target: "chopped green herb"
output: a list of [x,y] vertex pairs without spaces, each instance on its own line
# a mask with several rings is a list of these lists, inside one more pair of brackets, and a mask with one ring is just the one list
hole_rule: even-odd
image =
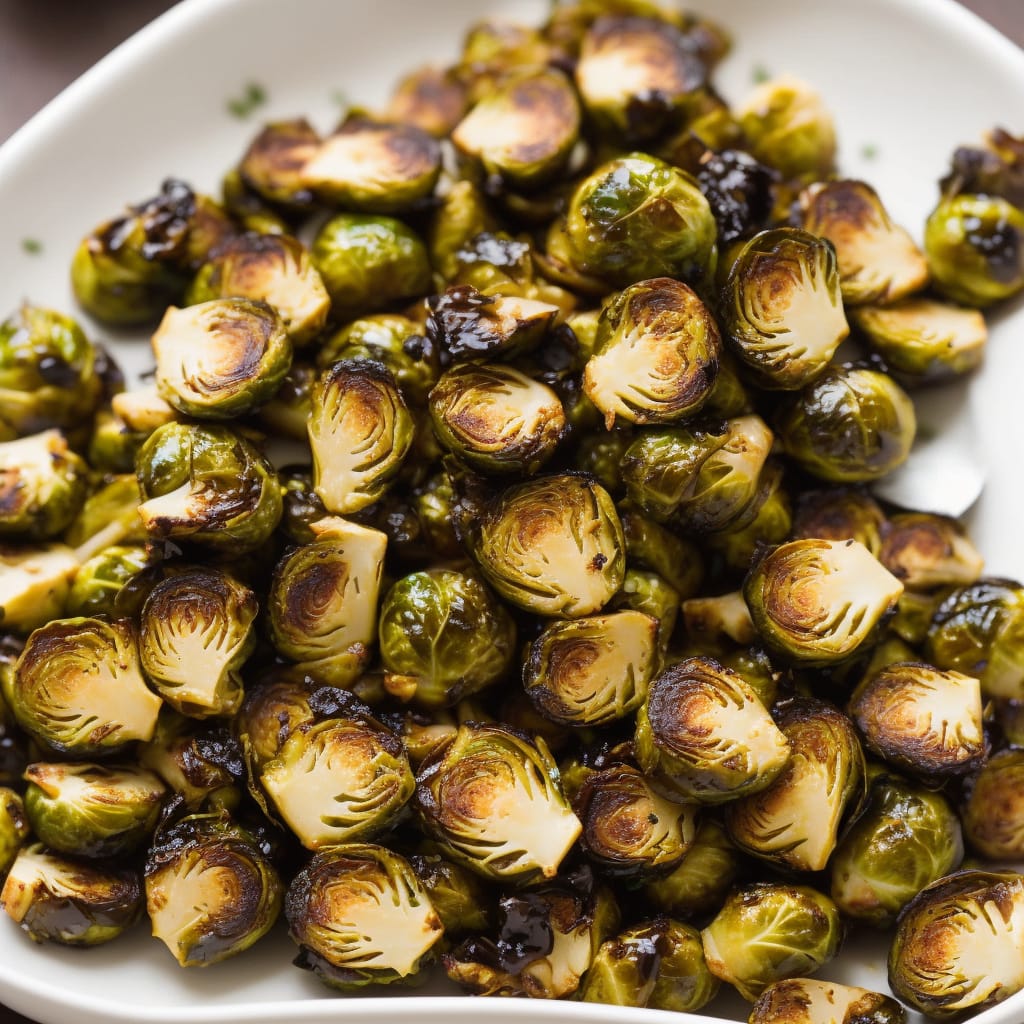
[[874,144],[869,143],[862,145],[861,153],[862,157],[867,160],[874,160],[878,155],[878,148]]
[[770,80],[772,76],[770,71],[763,65],[759,64],[754,66],[752,73],[752,78],[755,84],[760,84]]
[[43,245],[41,241],[35,238],[27,237],[22,240],[21,245],[24,252],[31,255],[39,255],[43,250]]
[[351,105],[348,95],[343,91],[339,89],[331,92],[330,99],[332,103],[342,109],[346,109]]
[[267,102],[266,90],[259,83],[251,82],[246,85],[242,96],[229,99],[226,105],[229,113],[238,118],[244,119],[252,115],[255,110]]

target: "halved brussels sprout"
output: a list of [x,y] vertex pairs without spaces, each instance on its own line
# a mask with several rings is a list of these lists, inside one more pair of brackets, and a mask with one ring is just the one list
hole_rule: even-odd
[[827,896],[808,886],[765,883],[755,883],[733,891],[715,918],[702,932],[706,962],[712,974],[734,986],[742,997],[752,1002],[772,983],[788,978],[811,974],[833,958],[838,951],[842,935],[842,926],[837,908]]
[[390,692],[428,708],[448,707],[498,681],[508,672],[515,650],[515,626],[510,616],[479,579],[454,570],[433,569],[407,575],[389,589],[380,607],[379,626],[381,657],[386,670],[385,685]]
[[748,1024],[906,1024],[906,1011],[897,1001],[888,996],[862,988],[802,978],[781,980],[769,986],[755,1002]]
[[9,538],[39,540],[51,538],[65,530],[78,514],[86,495],[86,464],[69,447],[64,435],[55,428],[31,436],[0,443],[0,539]]
[[984,696],[1011,699],[1024,699],[1024,587],[1012,580],[983,579],[975,583],[957,588],[947,595],[935,611],[927,636],[924,653],[928,660],[940,669],[953,670],[979,678]]
[[305,246],[289,235],[248,233],[230,240],[214,252],[209,262],[205,263],[189,287],[185,297],[189,305],[211,301],[241,298],[266,303],[277,313],[289,338],[297,347],[309,343],[324,327],[331,306],[328,294]]
[[829,241],[796,228],[782,227],[761,232],[745,244],[731,265],[723,297],[723,328],[740,360],[759,385],[771,389],[794,390],[804,387],[825,369],[849,330],[843,306],[835,249]]
[[531,187],[547,182],[564,168],[579,136],[580,109],[574,88],[563,72],[553,68],[527,68],[505,75],[476,104],[451,133],[451,139],[459,153],[486,176],[496,178],[501,184],[515,188]]
[[868,803],[863,813],[841,839],[830,862],[831,895],[841,912],[851,919],[879,927],[891,926],[902,909],[922,888],[959,867],[964,853],[960,822],[948,800],[942,795],[883,771],[876,771],[870,782]]
[[5,877],[21,848],[31,831],[22,798],[12,789],[2,785],[0,789],[0,877]]
[[982,725],[982,700],[979,680],[953,671],[942,671],[930,665],[912,662],[893,664],[865,678],[850,697],[849,712],[872,750],[887,761],[927,781],[937,781],[947,777],[967,774],[984,763],[987,751]]
[[431,291],[431,270],[426,250],[420,238],[402,222],[387,216],[342,213],[331,218],[320,228],[311,245],[312,260],[331,298],[333,315],[339,320],[350,320],[363,315],[380,311],[400,301],[419,297]]
[[263,937],[274,924],[282,906],[283,889],[278,874],[255,836],[223,814],[191,815],[160,831],[147,856],[145,868],[146,905],[154,936],[162,941],[182,967],[205,967],[239,954]]
[[991,758],[970,782],[970,789],[963,820],[967,840],[981,855],[991,860],[1017,861],[1024,857],[1024,750],[1005,750]]
[[453,742],[422,766],[417,785],[416,806],[424,830],[441,844],[445,853],[485,878],[526,884],[556,875],[561,862],[583,829],[561,791],[558,770],[542,738],[532,739],[499,725],[467,723],[461,726]]
[[441,170],[441,152],[438,140],[414,125],[377,121],[361,114],[350,114],[336,131],[322,141],[301,169],[300,180],[319,200],[350,210],[371,213],[397,213],[413,208],[432,194]]
[[808,538],[787,542],[769,551],[752,569],[744,584],[744,596],[761,639],[775,652],[797,662],[813,665],[827,665],[849,657],[869,639],[878,623],[903,592],[903,585],[857,540],[838,541]]
[[196,568],[184,569],[156,584],[148,596],[141,614],[139,644],[143,671],[166,702],[180,713],[199,718],[234,715],[243,697],[240,671],[256,642],[253,625],[259,606],[253,592],[222,570]]
[[443,375],[430,393],[430,411],[435,432],[442,444],[470,466],[484,473],[509,473],[533,475],[552,457],[566,430],[565,414],[559,397],[550,387],[509,366],[465,364],[451,368]]
[[28,784],[25,794],[25,813],[36,837],[48,847],[62,853],[91,858],[119,856],[134,851],[148,840],[156,826],[166,788],[158,777],[147,770],[127,765],[109,766],[85,763],[62,764],[36,762],[27,767],[24,777]]
[[1024,289],[1024,210],[997,196],[963,194],[941,200],[926,222],[924,240],[928,267],[939,291],[952,301],[976,307],[985,307],[1010,298]]
[[705,962],[700,933],[688,925],[663,917],[635,925],[601,944],[585,978],[580,997],[583,1001],[682,1012],[697,1012],[717,994],[719,982],[709,971]]
[[523,667],[523,684],[529,698],[540,712],[557,723],[570,726],[596,726],[625,717],[644,701],[649,682],[658,664],[658,620],[639,611],[625,610],[602,615],[551,624],[530,644]]
[[671,530],[635,511],[623,510],[621,517],[626,542],[628,559],[653,570],[676,590],[681,600],[686,600],[699,592],[704,578],[705,569],[700,548],[696,542],[679,536]]
[[857,540],[877,558],[881,551],[883,531],[887,522],[885,514],[877,502],[865,490],[837,487],[824,490],[803,491],[798,497],[791,539],[821,539],[837,541]]
[[271,640],[279,652],[337,686],[350,686],[366,667],[377,630],[377,604],[387,540],[383,533],[331,516],[312,526],[317,539],[288,553],[276,566],[267,599]]
[[314,973],[323,983],[343,991],[353,991],[370,984],[384,984],[413,977],[432,955],[431,950],[443,934],[441,921],[428,895],[409,863],[396,852],[371,844],[344,844],[319,852],[295,878],[288,889],[285,908],[291,937],[301,948],[295,964]]
[[72,584],[72,580],[79,568],[79,561],[72,549],[62,544],[54,543],[39,547],[0,545],[0,624],[6,630],[27,633],[62,615]]
[[274,468],[252,443],[226,426],[172,423],[155,430],[140,450],[135,465],[143,499],[138,510],[148,534],[155,539],[189,539],[204,546],[227,549],[236,554],[259,547],[274,531],[282,515],[282,500]]
[[64,607],[64,612],[68,617],[110,615],[116,613],[116,598],[122,588],[129,580],[152,564],[152,555],[146,548],[134,546],[113,546],[104,549],[99,553],[81,564],[78,568]]
[[851,310],[851,319],[891,370],[911,383],[940,381],[965,375],[981,366],[989,334],[983,316],[977,309],[967,309],[926,298],[913,297],[885,306],[863,306]]
[[583,385],[585,393],[605,417],[605,425],[610,430],[618,417],[637,424],[675,422],[695,415],[706,402],[716,378],[721,342],[716,324],[706,306],[689,287],[668,277],[639,282],[611,298],[605,305],[597,331],[595,349],[584,370]]
[[1024,875],[965,870],[934,882],[919,893],[904,909],[889,953],[889,983],[895,995],[932,1019],[947,1019],[1003,1001],[1024,988]]
[[302,172],[306,162],[314,156],[320,144],[320,136],[305,118],[267,123],[253,139],[238,165],[238,172],[243,182],[263,199],[286,208],[302,210],[311,205],[312,197],[302,180]]
[[548,255],[563,259],[576,270],[615,287],[625,288],[637,281],[659,277],[676,277],[696,286],[712,278],[717,257],[716,241],[717,227],[710,207],[694,180],[684,172],[652,156],[636,152],[604,163],[577,187],[572,196],[564,225],[556,224],[549,238]]
[[669,800],[655,792],[645,775],[629,764],[617,764],[589,775],[572,801],[582,824],[581,846],[590,861],[605,875],[635,880],[666,872],[678,865],[692,844],[696,829],[696,807]]
[[37,943],[49,941],[71,946],[95,946],[115,939],[139,918],[143,905],[142,883],[137,872],[130,869],[98,865],[48,852],[40,843],[22,848],[10,869],[0,895],[0,904],[10,917]]
[[388,118],[396,122],[413,125],[438,139],[446,138],[465,115],[467,103],[467,88],[454,70],[425,66],[410,73],[399,81],[392,92],[387,111]]
[[962,525],[955,520],[934,514],[913,512],[898,514],[890,518],[886,527],[879,559],[909,590],[931,590],[938,587],[974,584],[980,577],[984,566],[983,558],[968,537]]
[[856,733],[848,718],[832,706],[816,700],[805,699],[792,701],[776,713],[776,723],[788,742],[791,756],[784,769],[766,789],[733,803],[726,808],[726,825],[731,839],[741,849],[767,861],[797,871],[818,871],[824,869],[833,851],[847,810],[855,813],[863,798],[865,787],[865,758]]
[[335,363],[318,377],[311,396],[312,406],[309,424],[309,436],[314,462],[314,479],[317,493],[329,511],[342,515],[351,514],[377,501],[392,482],[413,442],[414,422],[391,372],[382,363],[350,360]]
[[892,221],[875,190],[865,182],[841,179],[812,185],[801,194],[802,225],[805,230],[828,239],[836,249],[843,300],[849,306],[890,303],[920,290],[928,283],[929,269],[924,256],[906,231]]
[[152,738],[161,701],[146,685],[139,665],[135,631],[130,621],[122,619],[109,622],[92,618],[55,619],[31,634],[16,663],[10,690],[6,695],[19,726],[47,747],[58,752],[86,756],[114,752],[129,742]]
[[637,714],[635,740],[637,760],[645,772],[663,776],[675,797],[705,803],[722,803],[767,788],[785,767],[790,755],[790,746],[755,693],[742,677],[711,658],[695,657],[673,665],[652,680],[647,699]]
[[421,851],[408,857],[409,863],[426,892],[441,921],[446,937],[452,938],[472,933],[479,933],[488,929],[491,917],[490,894],[487,887],[478,876],[435,852],[431,843],[427,841],[420,846]]
[[777,169],[787,178],[806,178],[817,180],[828,176],[835,170],[836,142],[833,120],[817,90],[794,76],[785,75],[759,84],[736,111],[736,117],[753,155],[759,160]]

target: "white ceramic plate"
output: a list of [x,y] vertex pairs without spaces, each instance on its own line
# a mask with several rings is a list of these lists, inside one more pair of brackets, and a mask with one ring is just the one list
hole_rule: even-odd
[[[309,114],[322,129],[337,119],[336,92],[369,105],[383,100],[398,73],[418,64],[452,58],[466,25],[487,13],[537,21],[543,16],[544,0],[372,0],[187,0],[103,60],[0,149],[0,316],[25,299],[70,311],[74,308],[67,280],[68,260],[80,236],[127,203],[151,195],[166,175],[181,176],[203,190],[215,190],[222,172],[236,160],[258,122],[238,122],[226,112],[226,101],[257,80],[270,96],[256,118]],[[736,48],[717,78],[726,96],[735,102],[750,88],[754,67],[790,71],[818,85],[838,120],[844,171],[873,181],[896,218],[919,236],[951,150],[996,124],[1024,131],[1024,53],[949,0],[699,0],[689,5],[717,18],[735,32]],[[295,950],[280,930],[243,956],[207,971],[181,971],[142,927],[120,941],[89,952],[35,946],[17,929],[0,921],[0,1000],[45,1024],[109,1024],[116,1021],[204,1024],[217,1022],[402,1021],[443,1024],[487,1017],[497,1022],[654,1024],[658,1021],[745,1020],[749,1008],[736,997],[720,996],[703,1017],[567,1003],[541,1005],[495,999],[487,1004],[453,995],[443,982],[410,995],[340,998],[289,964]],[[960,417],[971,429],[957,435],[969,456],[987,471],[987,489],[972,516],[972,530],[995,573],[1024,578],[1024,478],[1016,462],[1024,441],[1020,399],[1024,360],[1024,309],[1018,305],[995,324],[988,363],[968,391],[944,397],[942,418]],[[885,990],[885,940],[868,935],[820,975]],[[975,1018],[978,1024],[1018,1024],[1024,1017],[1024,994]],[[120,337],[114,347],[127,366],[138,372],[149,362],[145,340]],[[940,486],[950,464],[943,455],[931,476]],[[22,239],[37,239],[44,248],[36,255],[22,251]],[[94,337],[111,337],[97,326]]]

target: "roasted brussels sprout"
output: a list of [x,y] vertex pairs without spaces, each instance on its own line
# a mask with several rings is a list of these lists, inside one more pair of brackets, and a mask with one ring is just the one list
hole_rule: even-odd
[[388,690],[427,708],[448,707],[498,681],[508,672],[515,649],[515,628],[511,617],[479,579],[454,570],[436,569],[414,573],[397,581],[385,596],[380,609],[379,630],[381,657],[386,670],[385,685]]
[[192,815],[160,830],[147,856],[145,868],[146,905],[154,937],[161,939],[182,967],[201,967],[225,960],[249,948],[269,931],[281,910],[283,890],[278,874],[255,836],[223,814]]
[[147,687],[140,669],[134,628],[129,620],[106,621],[93,618],[56,619],[32,633],[17,661],[7,697],[17,722],[24,730],[51,750],[85,757],[117,751],[133,740],[148,740],[152,735],[162,701]]
[[983,856],[992,860],[1017,861],[1024,856],[1024,750],[1006,750],[992,757],[970,781],[970,790],[963,818],[966,837],[971,846]]
[[465,114],[468,99],[466,87],[454,70],[426,66],[413,71],[400,80],[392,93],[386,115],[393,121],[412,125],[441,140],[449,135]]
[[708,537],[709,548],[721,557],[726,567],[738,573],[747,572],[757,556],[767,546],[774,546],[789,538],[792,530],[792,508],[789,493],[785,485],[785,472],[779,461],[768,460],[758,480],[757,492],[741,517],[742,524]]
[[312,395],[309,436],[314,462],[314,478],[317,493],[329,511],[343,516],[358,511],[379,499],[393,480],[413,442],[414,422],[391,372],[381,363],[351,360],[335,363],[317,379]]
[[825,490],[804,491],[797,500],[792,533],[792,539],[820,539],[836,541],[856,540],[876,557],[881,553],[882,535],[887,522],[885,514],[874,498],[861,489],[836,487]]
[[160,779],[150,771],[125,765],[109,766],[85,763],[37,763],[28,765],[24,777],[29,782],[25,794],[25,813],[36,837],[48,847],[61,853],[90,858],[113,857],[132,852],[147,841],[155,828],[166,789]]
[[686,285],[667,277],[637,283],[611,298],[603,309],[595,340],[596,348],[584,370],[583,385],[586,395],[604,415],[606,427],[610,430],[618,417],[637,424],[674,422],[694,416],[706,402],[715,380],[721,343],[715,321],[698,296]]
[[561,791],[557,769],[542,738],[532,739],[499,725],[463,724],[452,742],[422,766],[417,783],[416,808],[425,831],[442,845],[442,852],[486,878],[527,884],[542,878],[554,878],[564,857],[580,834],[581,826]]
[[54,429],[27,437],[0,443],[0,539],[40,540],[52,538],[66,529],[78,513],[86,496],[85,462],[69,448],[66,438],[58,430]]
[[734,986],[745,999],[752,1002],[773,982],[813,973],[836,955],[843,934],[838,909],[828,897],[808,886],[765,883],[755,883],[733,891],[715,918],[702,932],[705,957],[710,973]]
[[685,600],[699,593],[705,572],[701,551],[696,542],[679,536],[671,530],[633,510],[624,510],[621,518],[626,542],[628,559],[654,571],[676,590],[681,600]]
[[997,196],[963,194],[941,200],[926,222],[924,241],[928,267],[939,291],[952,301],[976,307],[986,307],[1014,296],[1024,289],[1024,210]]
[[625,570],[625,545],[621,524],[611,498],[602,487],[582,477],[567,473],[534,479],[507,489],[489,506],[473,534],[473,552],[485,576],[502,597],[524,610],[553,617],[578,618],[601,609],[621,586]]
[[324,327],[330,307],[328,294],[306,248],[296,239],[288,235],[247,233],[230,240],[214,252],[210,261],[203,265],[186,293],[188,305],[216,300],[239,298],[266,303],[275,311],[293,344],[300,346],[309,343]]
[[946,1019],[1005,1000],[1024,987],[1024,875],[965,870],[934,882],[919,893],[903,910],[889,954],[889,983],[895,995],[932,1019]]
[[979,680],[954,671],[942,671],[926,664],[910,662],[893,664],[864,679],[851,696],[849,711],[870,749],[890,763],[930,782],[968,773],[983,764],[987,752],[982,726],[982,701]]
[[143,905],[142,883],[136,871],[87,862],[47,852],[40,843],[21,849],[9,871],[0,896],[0,904],[10,917],[37,943],[49,941],[71,946],[96,946],[116,938],[139,918]]
[[271,640],[280,654],[295,661],[334,685],[347,686],[356,680],[367,665],[377,628],[377,603],[387,539],[383,533],[333,516],[312,525],[317,539],[290,552],[276,566],[267,599]]
[[535,474],[553,455],[566,430],[565,414],[559,397],[550,387],[509,366],[465,364],[448,369],[430,393],[430,411],[435,433],[443,445],[470,466],[484,473]]
[[852,919],[879,927],[891,926],[902,909],[922,888],[956,869],[964,856],[960,822],[948,801],[941,793],[934,792],[883,771],[876,771],[870,782],[868,803],[864,811],[840,841],[830,862],[831,896],[843,914]]
[[31,830],[22,799],[13,789],[3,786],[0,790],[0,877],[5,877]]
[[559,724],[571,726],[597,726],[625,717],[639,706],[646,696],[648,684],[658,664],[658,620],[639,611],[625,610],[602,615],[550,624],[530,645],[523,667],[523,684],[529,698],[542,714]]
[[902,513],[891,517],[886,527],[879,559],[909,590],[926,591],[940,587],[973,584],[980,578],[984,563],[982,557],[957,521],[946,517],[927,513]]
[[14,546],[0,543],[0,622],[4,629],[26,634],[62,615],[79,562],[73,550],[65,545],[55,543],[37,547],[21,545]]
[[838,662],[853,654],[866,642],[885,613],[893,606],[903,590],[902,584],[878,562],[862,544],[854,540],[838,541],[809,538],[787,542],[769,551],[752,569],[744,584],[744,596],[760,638],[776,653],[794,661],[812,665],[823,665]]
[[181,713],[197,718],[234,715],[243,697],[240,671],[255,644],[253,624],[258,608],[256,597],[249,589],[221,569],[185,568],[156,584],[146,600],[141,613],[139,647],[143,672],[167,703]]
[[835,250],[829,241],[795,228],[782,227],[761,232],[745,244],[732,263],[722,297],[723,328],[736,354],[757,383],[769,389],[797,390],[816,378],[827,366],[849,330],[843,307]]
[[644,771],[663,777],[677,799],[719,804],[768,787],[790,759],[790,746],[751,687],[737,674],[710,658],[696,657],[672,665],[652,681],[647,698],[637,715],[635,741],[637,759]]
[[286,209],[302,210],[311,206],[312,196],[302,181],[302,171],[306,164],[316,153],[320,144],[319,135],[304,117],[266,124],[250,143],[238,166],[238,172],[243,182],[263,199]]
[[709,1002],[718,991],[719,982],[709,971],[705,962],[700,933],[691,926],[663,917],[632,926],[601,945],[585,978],[580,997],[583,1001],[683,1012],[696,1012]]
[[401,981],[415,975],[431,955],[431,950],[443,934],[441,921],[425,889],[408,862],[397,853],[373,844],[342,844],[318,853],[290,884],[284,906],[291,937],[301,948],[295,964],[314,973],[324,984],[349,992],[371,984]]
[[773,983],[760,995],[752,1010],[748,1024],[906,1024],[906,1011],[896,1000],[876,992],[861,988],[803,978],[794,978]]
[[331,299],[333,315],[340,320],[348,320],[384,309],[397,302],[423,295],[430,290],[431,276],[427,252],[420,238],[403,223],[391,217],[343,213],[333,217],[321,227],[312,244],[311,251],[314,266],[319,273]]
[[606,607],[610,611],[632,610],[649,616],[657,620],[657,648],[662,660],[670,644],[679,612],[680,600],[678,591],[657,574],[631,568],[627,570],[622,586]]
[[811,699],[796,699],[776,711],[776,721],[790,748],[790,760],[769,787],[726,806],[726,824],[731,840],[744,851],[787,868],[800,871],[822,871],[834,849],[846,812],[855,813],[863,799],[865,784],[865,760],[856,732],[847,718],[833,706]]
[[127,581],[151,565],[151,555],[144,547],[112,546],[105,549],[79,566],[64,606],[64,614],[70,617],[108,615],[116,614],[116,597]]
[[846,305],[885,304],[905,297],[923,288],[929,280],[928,263],[907,232],[891,220],[878,195],[871,186],[861,181],[836,180],[813,185],[801,194],[803,228],[813,234],[823,236],[835,247],[838,259],[842,296]]
[[432,843],[424,842],[420,852],[408,856],[409,863],[426,892],[442,924],[445,936],[449,938],[486,931],[490,924],[490,895],[484,882],[474,873],[434,852]]
[[155,539],[188,539],[202,545],[238,553],[259,547],[272,533],[282,516],[281,492],[271,465],[250,441],[226,426],[171,423],[156,430],[139,451],[135,466],[143,499],[138,510],[148,534]]

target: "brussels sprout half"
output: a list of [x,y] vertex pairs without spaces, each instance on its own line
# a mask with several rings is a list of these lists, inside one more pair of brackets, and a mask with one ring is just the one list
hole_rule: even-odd
[[52,538],[67,528],[78,513],[86,496],[86,466],[83,460],[70,449],[64,435],[55,428],[35,435],[0,443],[0,539],[39,540]]
[[983,856],[991,860],[1016,861],[1024,856],[1024,750],[1005,750],[993,756],[970,781],[969,795],[964,812],[963,820],[966,837],[971,846]]
[[387,109],[387,118],[398,123],[412,125],[441,140],[449,135],[465,114],[467,103],[467,88],[454,70],[426,66],[413,71],[401,79],[394,88]]
[[888,996],[861,988],[804,978],[792,978],[773,983],[758,998],[750,1015],[749,1024],[906,1024],[906,1011],[897,1001]]
[[865,491],[854,488],[835,487],[825,490],[802,491],[797,501],[791,539],[821,539],[835,541],[856,540],[876,557],[881,553],[882,535],[887,523],[885,514],[877,502]]
[[63,614],[74,576],[79,570],[79,560],[71,547],[55,543],[37,547],[0,544],[0,624],[4,629],[21,633],[29,633]]
[[931,590],[938,587],[973,584],[980,578],[984,565],[983,558],[967,536],[963,526],[953,519],[929,513],[901,513],[891,517],[886,527],[879,559],[909,590]]
[[302,171],[306,163],[316,153],[320,143],[320,136],[304,117],[290,120],[267,123],[253,139],[238,165],[238,171],[243,182],[263,199],[286,208],[305,209],[311,204],[313,198],[302,182]]

